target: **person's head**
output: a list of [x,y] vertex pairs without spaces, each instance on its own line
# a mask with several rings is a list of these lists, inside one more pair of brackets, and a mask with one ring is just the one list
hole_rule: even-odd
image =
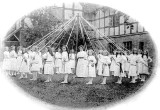
[[35,45],[35,50],[33,51],[38,52],[39,48],[36,46]]
[[70,53],[74,53],[74,49],[72,49],[71,48]]
[[91,49],[88,50],[88,55],[91,56],[93,55],[93,50]]
[[53,55],[52,49],[49,45],[47,48],[47,53],[48,51],[51,55],[52,57]]
[[27,49],[25,48],[20,49],[22,50],[22,54],[26,53],[27,51]]
[[137,49],[135,47],[133,50],[133,54],[137,54]]
[[99,54],[103,54],[103,50],[99,50]]
[[103,53],[104,56],[108,56],[109,54],[107,50],[104,50]]
[[83,51],[83,46],[81,46],[83,45],[79,46],[79,50],[82,51]]
[[114,50],[113,53],[115,56],[117,51],[115,50]]
[[62,50],[64,52],[67,50],[65,45],[64,47],[63,45]]
[[61,52],[61,49],[59,47],[57,51],[60,52]]
[[5,49],[5,51],[9,51],[9,47],[6,46]]
[[11,50],[15,50],[15,46],[11,46]]
[[139,49],[138,52],[138,54],[142,54],[142,50]]
[[55,52],[55,48],[53,46],[52,48],[52,52]]

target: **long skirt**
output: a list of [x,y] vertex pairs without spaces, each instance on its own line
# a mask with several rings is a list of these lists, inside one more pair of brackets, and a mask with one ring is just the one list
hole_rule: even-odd
[[30,71],[33,72],[39,72],[40,70],[40,68],[39,63],[33,63],[31,66]]
[[103,65],[103,72],[102,76],[110,76],[109,66],[107,65]]
[[44,66],[44,74],[54,74],[53,66],[53,62],[46,62]]
[[2,64],[2,68],[5,72],[5,70],[10,70],[10,59],[4,59]]
[[114,71],[115,73],[116,69],[115,66],[116,68],[116,63],[113,59],[110,66],[110,71]]
[[58,73],[62,73],[62,59],[56,59],[55,62],[55,68],[59,68],[59,70],[55,72]]
[[137,66],[135,65],[130,65],[129,74],[129,76],[137,76]]
[[88,69],[87,64],[88,66],[88,61],[84,59],[78,59],[78,61],[76,69],[76,73],[77,77],[87,77],[88,75]]
[[118,65],[116,64],[114,68],[115,68],[114,72],[114,76],[120,76],[120,65]]
[[96,72],[95,65],[93,65],[89,64],[88,67],[88,77],[96,77]]
[[22,64],[22,58],[23,60],[22,56],[18,56],[17,59],[17,70],[19,71]]
[[103,68],[102,70],[103,63],[99,61],[98,62],[97,68],[98,72],[98,75],[102,75],[102,72]]
[[148,69],[148,65],[147,64],[143,64],[142,67],[142,72],[143,74],[147,74],[148,76],[149,72]]
[[143,64],[139,62],[137,65],[137,75],[144,73],[143,72]]
[[70,65],[70,62],[66,62],[62,63],[62,73],[67,74],[65,73],[70,74],[72,73],[71,66],[73,65]]
[[19,72],[24,73],[29,73],[30,72],[29,69],[29,63],[30,62],[26,61],[23,60],[19,69]]
[[16,66],[17,62],[17,59],[15,58],[10,58],[10,66],[9,66],[11,71],[17,71],[17,64]]

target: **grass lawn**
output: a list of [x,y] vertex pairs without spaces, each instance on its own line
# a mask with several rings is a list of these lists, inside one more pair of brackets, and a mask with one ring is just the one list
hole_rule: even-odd
[[135,84],[131,84],[129,83],[130,79],[124,79],[122,84],[121,85],[114,83],[117,79],[112,77],[108,78],[107,83],[106,85],[102,85],[100,84],[101,80],[102,77],[96,77],[92,85],[86,85],[87,79],[79,78],[77,78],[73,79],[71,75],[69,78],[69,84],[63,84],[59,83],[63,80],[63,75],[56,75],[58,74],[53,75],[53,82],[49,83],[45,83],[46,76],[42,74],[43,75],[39,75],[39,77],[37,81],[33,81],[29,80],[32,76],[28,74],[29,78],[27,79],[19,79],[18,80],[19,76],[15,77],[11,77],[12,80],[26,92],[27,92],[33,96],[48,103],[57,105],[61,106],[82,108],[83,107],[96,107],[112,103],[113,102],[123,99],[132,94],[136,92],[140,87],[144,85],[145,84],[139,81]]

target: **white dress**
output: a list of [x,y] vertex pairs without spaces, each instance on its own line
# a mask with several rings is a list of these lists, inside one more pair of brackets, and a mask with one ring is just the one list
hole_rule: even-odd
[[124,64],[124,71],[129,72],[130,64],[128,59],[128,55],[126,56],[125,56],[127,60]]
[[22,52],[23,51],[19,50],[17,56],[17,70],[19,70],[22,63],[22,58],[23,60],[22,56]]
[[60,69],[58,70],[60,71],[56,71],[56,73],[62,73],[62,54],[58,52],[56,52],[55,55],[55,67]]
[[76,73],[77,77],[87,77],[88,75],[88,70],[87,66],[88,64],[87,57],[87,53],[84,51],[80,51],[82,52],[78,52],[77,55],[78,63],[77,61]]
[[10,70],[13,71],[17,71],[17,64],[16,66],[17,62],[17,54],[13,49],[10,53]]
[[43,68],[42,57],[41,52],[38,52],[39,65],[39,68]]
[[115,58],[116,60],[116,55],[112,55],[110,56],[111,60],[110,71],[115,72],[116,68],[114,67],[116,67],[116,63]]
[[113,59],[114,61],[115,59],[115,67],[113,68],[115,68],[114,72],[114,76],[120,76],[120,68],[121,56],[120,55],[116,55],[118,56]]
[[3,70],[10,70],[10,56],[9,51],[5,51],[3,54],[4,57],[2,67]]
[[152,62],[152,60],[149,56],[148,59],[146,55],[143,56],[144,64],[143,62],[142,72],[143,74],[147,74],[148,75],[149,74],[148,67],[148,62]]
[[102,76],[110,76],[109,64],[111,63],[110,57],[106,56],[103,56],[103,61],[102,59],[103,63],[103,72]]
[[88,56],[88,77],[96,77],[96,70],[95,65],[97,61],[96,60],[94,56]]
[[31,66],[30,71],[33,72],[39,72],[40,71],[39,60],[39,54],[34,52],[32,57],[33,57],[30,62],[31,64]]
[[69,63],[68,54],[67,52],[62,52],[62,73],[68,73],[68,74],[72,73],[71,68]]
[[137,63],[138,59],[137,55],[135,55],[131,54],[129,57],[130,65],[129,72],[129,76],[137,76]]
[[22,57],[23,58],[22,61],[21,65],[19,69],[19,72],[24,73],[29,73],[30,72],[29,69],[29,57],[28,53],[24,53]]
[[75,68],[75,57],[76,57],[74,53],[70,54],[69,55],[69,62],[70,68]]
[[47,52],[44,57],[45,57],[46,61],[44,65],[44,74],[54,74],[53,67],[53,56],[50,56],[52,55],[48,52]]
[[138,56],[137,63],[137,75],[144,73],[143,72],[143,65],[144,61],[141,54],[138,54],[137,58]]
[[98,54],[97,58],[98,57],[97,71],[98,69],[98,75],[102,75],[102,71],[103,61],[103,55],[102,54]]
[[[121,55],[120,59],[121,57],[121,62],[120,60],[121,64],[121,68],[122,70],[120,74],[121,77],[126,77],[125,68],[127,61],[127,60],[126,56],[122,55]],[[128,65],[127,64],[127,66],[128,66]]]

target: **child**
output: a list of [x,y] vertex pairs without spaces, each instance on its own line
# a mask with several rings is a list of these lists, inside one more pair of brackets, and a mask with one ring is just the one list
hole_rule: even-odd
[[55,54],[55,65],[56,73],[59,73],[57,74],[62,73],[62,58],[61,49],[59,47],[58,50]]
[[19,71],[21,74],[20,78],[18,79],[27,78],[27,73],[29,73],[29,56],[26,49],[24,47],[23,49],[22,56],[22,60]]
[[128,76],[130,66],[129,59],[129,52],[126,52],[125,50],[124,55],[125,56],[127,61],[125,62],[124,63],[124,71],[126,75],[126,77],[127,75],[129,79],[129,74]]
[[142,51],[140,49],[138,52],[137,58],[138,56],[137,65],[137,72],[138,78],[140,78],[140,74],[144,73],[143,72],[142,70],[144,61],[142,57]]
[[88,71],[87,67],[88,63],[87,58],[87,52],[83,51],[83,46],[79,46],[80,52],[77,53],[77,57],[78,61],[77,62],[76,73],[77,77],[87,77],[88,75]]
[[38,74],[40,71],[39,60],[38,47],[34,46],[33,48],[33,52],[31,60],[30,64],[31,62],[31,66],[30,70],[33,75],[33,78],[30,80],[37,80],[38,76]]
[[4,71],[5,72],[9,74],[10,66],[10,59],[9,48],[7,47],[5,47],[5,52],[4,50],[3,56],[4,60],[3,58],[3,63],[2,68]]
[[22,47],[20,46],[18,47],[17,58],[17,66],[18,72],[19,74],[20,67],[22,63],[22,58],[23,60],[22,55]]
[[70,50],[69,59],[69,64],[73,75],[75,72],[75,60],[76,56],[74,52],[74,49],[72,49]]
[[55,67],[55,49],[56,48],[52,47],[53,59],[53,72],[55,73],[56,72]]
[[89,49],[91,50],[88,50],[88,72],[89,82],[85,84],[92,84],[94,76],[95,78],[96,76],[96,70],[95,66],[96,62],[95,56],[93,56],[93,50]]
[[103,80],[101,84],[106,84],[107,77],[111,76],[110,75],[109,64],[111,64],[111,61],[109,56],[108,55],[108,51],[104,50],[106,51],[103,51],[103,59],[102,57],[103,61],[102,59],[103,67],[103,72],[102,77],[103,75]]
[[103,61],[103,57],[102,53],[103,55],[103,50],[99,50],[99,54],[97,56],[98,60],[97,69],[98,75],[102,75],[102,69]]
[[144,82],[146,79],[146,75],[149,75],[149,70],[148,72],[149,67],[148,69],[148,63],[152,62],[152,59],[149,57],[148,52],[149,51],[145,50],[143,55],[142,56],[144,62],[142,66],[141,82],[142,80]]
[[137,54],[137,50],[135,47],[133,50],[133,55],[132,53],[129,57],[130,66],[129,71],[129,78],[131,75],[132,79],[130,83],[136,83],[137,73],[137,65],[138,59]]
[[120,65],[120,73],[118,77],[119,77],[117,83],[120,84],[122,83],[122,78],[127,76],[126,75],[126,74],[124,70],[126,62],[127,62],[127,59],[122,51],[120,53],[120,59],[119,57],[120,61],[119,63]]
[[68,83],[68,74],[71,74],[72,73],[70,68],[69,65],[70,67],[68,60],[69,62],[68,56],[67,49],[66,51],[66,46],[63,46],[62,49],[63,53],[62,51],[62,69],[64,71],[62,71],[64,75],[65,73],[64,80],[63,82],[60,83]]
[[50,47],[47,47],[47,52],[44,57],[45,57],[46,60],[44,66],[44,74],[48,75],[47,80],[44,82],[51,82],[52,80],[51,76],[49,76],[54,74],[53,67],[53,55],[52,51]]
[[116,64],[116,59],[115,61],[116,57],[116,51],[114,49],[113,54],[114,55],[110,55],[111,62],[110,69],[111,75],[114,75]]
[[16,76],[17,70],[17,64],[16,66],[17,62],[17,53],[15,51],[15,46],[11,46],[10,57],[10,68],[11,76]]

